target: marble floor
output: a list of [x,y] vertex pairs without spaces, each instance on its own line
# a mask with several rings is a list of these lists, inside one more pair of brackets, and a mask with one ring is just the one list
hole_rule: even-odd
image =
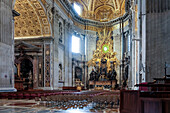
[[38,102],[34,100],[24,100],[26,99],[20,100],[14,100],[0,99],[0,113],[119,113],[119,109],[118,108],[114,108],[110,109],[106,108],[100,109],[102,108],[93,108],[91,104],[89,103],[87,106],[83,107],[73,107],[65,108],[63,104],[63,107],[49,106],[47,106],[42,103]]

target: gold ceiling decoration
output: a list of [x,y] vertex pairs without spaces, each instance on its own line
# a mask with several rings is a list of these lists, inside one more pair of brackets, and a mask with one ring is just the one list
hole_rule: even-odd
[[111,64],[111,62],[112,62],[115,68],[120,64],[119,60],[116,58],[116,54],[118,53],[114,52],[113,51],[113,39],[111,38],[112,34],[111,32],[113,31],[111,27],[111,29],[106,29],[105,27],[103,31],[99,30],[98,32],[98,36],[99,38],[96,45],[96,49],[93,54],[93,58],[89,61],[88,60],[88,64],[87,62],[88,66],[96,66],[98,64],[100,68],[101,66],[101,61],[103,60],[107,61],[107,68],[108,66],[107,71],[109,72]]
[[124,15],[125,13],[125,0],[70,0],[71,3],[77,3],[81,5],[83,10],[81,16],[86,19],[90,19],[103,22],[113,20],[111,19],[115,19]]
[[15,18],[15,38],[22,38],[26,37],[30,38],[35,37],[42,37],[51,36],[51,33],[50,24],[48,20],[47,16],[43,8],[38,0],[16,0],[14,8],[16,11],[20,13],[20,16],[16,17]]

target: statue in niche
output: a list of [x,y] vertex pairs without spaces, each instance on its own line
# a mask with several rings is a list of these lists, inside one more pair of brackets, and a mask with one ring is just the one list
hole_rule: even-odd
[[62,34],[63,36],[62,30],[63,32],[62,24],[63,23],[59,22],[59,42],[63,43],[62,42]]
[[124,65],[125,65],[124,68],[123,81],[123,87],[122,85],[123,88],[127,87],[128,76],[129,72],[129,58],[127,57],[125,57],[125,58],[124,62],[125,60]]
[[128,73],[129,67],[127,64],[125,67],[125,72],[123,78],[123,87],[126,87],[127,85],[128,75],[129,71]]
[[59,79],[61,82],[62,78],[62,64],[59,64]]

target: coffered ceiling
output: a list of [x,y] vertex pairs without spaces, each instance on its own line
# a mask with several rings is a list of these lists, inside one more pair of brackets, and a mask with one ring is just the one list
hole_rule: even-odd
[[16,17],[15,18],[15,38],[20,38],[29,37],[27,38],[36,37],[41,37],[50,36],[51,34],[50,24],[48,20],[48,18],[45,11],[43,7],[39,1],[40,0],[16,0],[15,3],[14,9],[19,13],[20,13],[20,16]]
[[71,4],[75,3],[79,4],[82,8],[82,15],[79,15],[82,17],[86,19],[88,19],[104,22],[111,21],[109,20],[115,19],[124,15],[125,13],[125,0],[69,0]]

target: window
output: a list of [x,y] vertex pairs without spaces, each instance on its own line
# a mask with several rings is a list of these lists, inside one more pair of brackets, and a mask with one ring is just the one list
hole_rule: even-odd
[[86,56],[87,47],[86,49],[87,45],[87,38],[85,36],[85,54]]
[[79,14],[77,15],[81,15],[81,8],[78,4],[74,3],[74,7],[75,11]]
[[130,51],[130,47],[131,49],[130,45],[131,46],[130,38],[131,40],[130,35],[128,35],[128,51]]
[[76,53],[80,53],[80,38],[73,35],[72,38],[72,52]]
[[63,23],[59,22],[59,42],[63,43],[62,42],[62,24]]

